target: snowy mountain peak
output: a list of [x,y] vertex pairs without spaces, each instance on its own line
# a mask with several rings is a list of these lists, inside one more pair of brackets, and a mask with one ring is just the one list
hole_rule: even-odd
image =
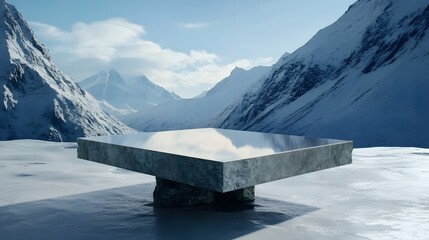
[[247,92],[241,101],[230,107],[218,120],[220,127],[333,138],[351,139],[358,147],[388,145],[429,147],[429,130],[426,126],[429,119],[429,98],[427,92],[429,81],[427,81],[429,61],[429,0],[404,1],[400,0],[360,0],[349,8],[347,12],[331,25],[321,30],[303,46],[285,58],[281,58],[273,67],[268,75],[262,80],[259,87]]
[[108,71],[109,74],[118,75],[119,75],[119,73],[116,69],[112,68]]
[[88,79],[86,79],[78,83],[82,86],[88,87],[92,86],[96,84],[120,84],[124,83],[124,81],[119,73],[115,69],[111,69],[108,71],[101,71],[98,73],[90,77],[95,79],[95,82],[94,80],[84,81]]
[[230,75],[215,85],[213,88],[197,97],[191,99],[187,99],[176,101],[172,101],[157,105],[147,112],[141,113],[126,120],[133,127],[140,130],[149,131],[155,131],[173,129],[194,128],[211,126],[213,119],[220,115],[232,103],[236,101],[247,91],[251,90],[253,85],[269,71],[269,67],[259,66],[261,67],[255,67],[249,70],[245,70],[237,67],[232,71]]
[[154,105],[168,101],[172,101],[180,99],[180,97],[173,93],[171,93],[149,80],[146,76],[142,75],[137,77],[124,79],[116,69],[112,69],[109,71],[103,71],[79,82],[79,85],[89,92],[98,100],[103,110],[121,119],[125,115],[141,111],[145,112],[154,106]]
[[230,75],[232,75],[236,73],[246,71],[246,70],[237,66],[231,71]]
[[0,118],[0,139],[32,138],[57,141],[73,141],[78,137],[89,135],[97,135],[125,133],[134,131],[117,120],[111,117],[97,107],[95,100],[78,86],[75,82],[58,70],[51,61],[48,50],[35,36],[25,20],[15,7],[2,1],[0,7],[0,98],[2,102]]
[[1,60],[6,60],[2,57],[8,57],[10,60],[30,63],[34,63],[40,57],[50,60],[50,56],[46,47],[35,37],[33,32],[24,19],[14,6],[3,1],[2,0],[0,9],[1,15],[0,26],[4,27],[4,33],[2,30],[2,45],[6,43],[6,46],[1,46],[0,49],[5,50],[9,53],[9,57],[3,53]]
[[113,69],[110,69],[107,73],[107,75],[110,77],[106,78],[110,80],[113,82],[118,83],[122,83],[124,81],[117,70]]

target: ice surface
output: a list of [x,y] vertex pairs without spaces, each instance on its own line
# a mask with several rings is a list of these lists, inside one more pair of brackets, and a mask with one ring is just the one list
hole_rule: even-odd
[[256,186],[256,201],[252,204],[237,206],[202,207],[178,209],[155,209],[151,206],[153,189],[155,185],[153,177],[126,171],[78,159],[74,143],[57,143],[28,140],[0,142],[0,235],[2,240],[19,239],[243,239],[427,239],[429,232],[429,150],[417,148],[370,148],[354,150],[354,164]]

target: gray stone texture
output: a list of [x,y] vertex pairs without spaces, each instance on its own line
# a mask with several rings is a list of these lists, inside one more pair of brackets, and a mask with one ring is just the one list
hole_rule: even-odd
[[155,207],[180,207],[193,206],[214,203],[226,203],[248,201],[254,200],[254,185],[348,164],[352,162],[353,143],[349,141],[336,140],[240,131],[220,129],[190,129],[184,130],[134,134],[130,135],[90,137],[78,139],[78,157],[84,159],[155,176],[158,182],[153,195]]
[[160,208],[183,207],[188,207],[209,204],[215,203],[216,204],[224,204],[241,202],[252,201],[255,199],[254,186],[225,193],[216,192],[206,189],[195,187],[185,184],[160,178],[156,178],[156,187],[153,193],[154,207]]
[[210,190],[222,192],[223,178],[223,164],[219,162],[195,158],[148,150],[117,145],[94,141],[90,141],[83,139],[78,139],[78,157],[84,159],[109,165],[155,176],[161,178],[184,183],[192,186],[209,189]]
[[78,157],[84,159],[126,169],[186,184],[219,192],[227,192],[285,178],[316,171],[352,163],[352,142],[348,141],[332,144],[278,153],[264,156],[231,161],[221,162],[142,149],[82,139],[78,139]]
[[321,170],[348,164],[352,163],[352,142],[345,142],[343,143],[333,144],[324,146],[309,148],[261,157],[232,161],[224,163],[223,172],[224,177],[222,187],[224,192],[268,182],[290,177]]
[[249,186],[251,187],[248,187],[232,191],[224,193],[216,192],[214,192],[215,199],[215,203],[222,204],[229,203],[242,202],[251,201],[255,200],[255,187],[253,186]]

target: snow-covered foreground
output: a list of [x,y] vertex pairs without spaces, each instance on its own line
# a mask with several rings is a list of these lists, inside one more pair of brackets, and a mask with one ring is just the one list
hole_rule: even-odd
[[57,143],[29,140],[0,142],[0,239],[218,239],[406,239],[427,239],[429,232],[429,149],[409,148],[370,148],[354,150],[353,164],[257,186],[257,200],[252,204],[240,206],[211,206],[177,209],[155,209],[151,207],[154,178],[152,177],[82,160],[76,158],[76,143]]

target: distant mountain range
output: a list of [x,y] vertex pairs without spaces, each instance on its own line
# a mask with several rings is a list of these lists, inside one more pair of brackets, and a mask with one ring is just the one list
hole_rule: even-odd
[[[284,56],[265,74],[259,79],[253,79],[256,84],[240,93],[241,97],[233,100],[220,114],[215,100],[208,100],[209,92],[201,104],[190,101],[180,101],[171,105],[159,105],[153,109],[137,123],[131,125],[141,130],[163,130],[167,129],[212,126],[227,128],[346,139],[352,139],[356,147],[375,146],[408,146],[429,147],[429,41],[429,2],[425,0],[404,1],[400,0],[359,0],[349,8],[347,12],[333,24],[321,30],[306,44],[291,54]],[[181,115],[180,112],[208,114],[212,108],[216,114],[206,118],[197,114]],[[224,95],[235,95],[233,91]]]
[[25,21],[12,5],[0,1],[1,23],[0,40],[0,97],[3,101],[0,118],[0,139],[31,138],[69,141],[84,135],[125,133],[134,131],[106,113],[113,114],[135,129],[146,131],[207,127],[215,127],[354,140],[355,147],[380,146],[404,146],[429,147],[429,47],[429,0],[360,0],[350,6],[346,13],[331,25],[321,30],[303,46],[291,54],[285,53],[273,67],[258,67],[248,70],[237,68],[227,77],[210,90],[192,99],[183,99],[155,84],[145,77],[124,80],[116,70],[102,72],[80,82],[81,86],[97,98],[98,102],[52,64],[47,50],[35,37]]
[[0,109],[0,140],[4,140],[25,138],[58,141],[75,141],[77,137],[92,135],[121,134],[135,131],[107,114],[99,108],[95,99],[89,94],[80,88],[74,81],[57,69],[52,62],[47,49],[35,36],[25,20],[13,5],[7,4],[4,0],[0,0],[0,98],[2,102]]
[[204,127],[211,126],[215,119],[233,103],[240,100],[244,93],[251,90],[256,87],[257,81],[267,74],[270,68],[261,66],[246,70],[236,67],[229,76],[218,83],[209,91],[201,95],[191,99],[185,99],[178,101],[171,101],[160,104],[146,112],[138,113],[130,115],[124,122],[137,129],[148,131],[166,130],[186,128]]
[[124,116],[134,113],[138,113],[143,114],[156,105],[164,102],[180,100],[181,98],[174,93],[166,90],[160,86],[154,83],[144,76],[124,79],[114,68],[109,71],[103,71],[79,82],[78,84],[87,91],[92,94],[95,98],[99,100],[100,107],[105,111],[120,119],[124,118]]

